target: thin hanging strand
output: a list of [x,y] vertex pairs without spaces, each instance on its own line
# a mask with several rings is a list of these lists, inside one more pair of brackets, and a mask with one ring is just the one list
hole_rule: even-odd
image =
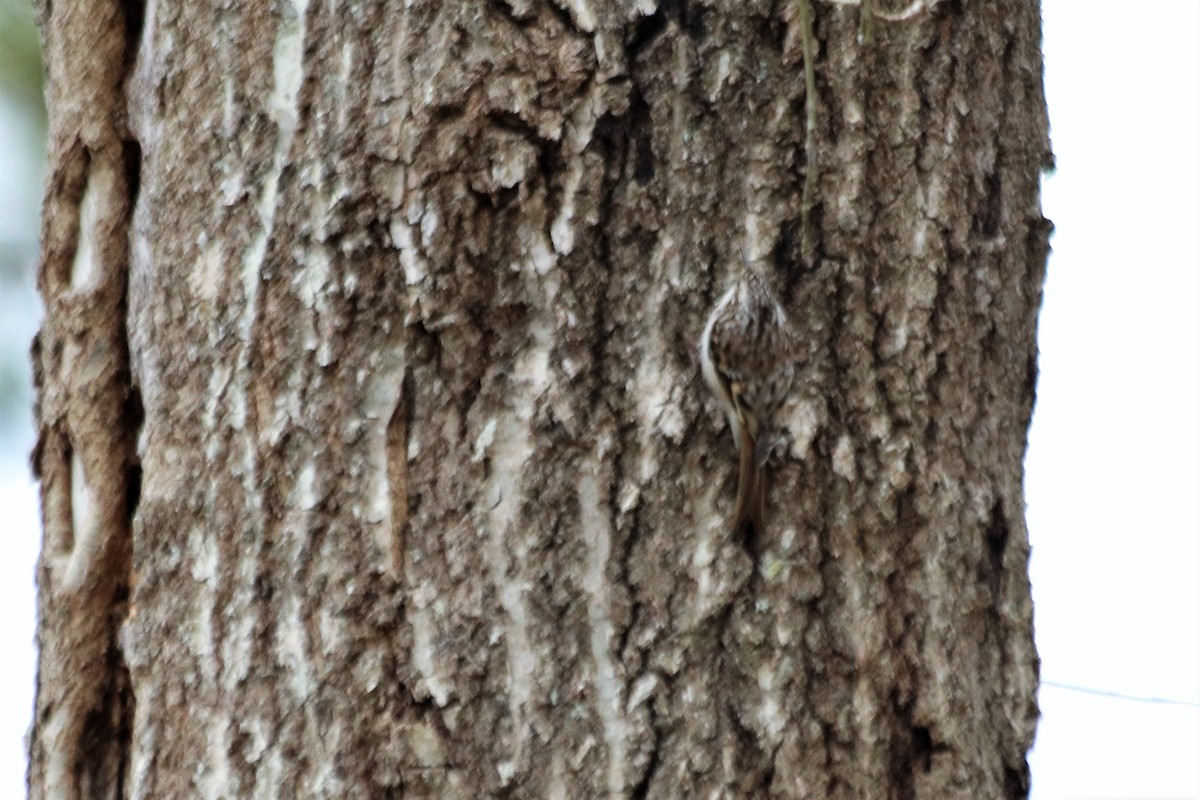
[[1195,702],[1154,697],[1134,696],[1106,690],[1097,689],[1047,680],[1041,680],[1041,685],[1059,689],[1115,699],[1152,704],[1180,706],[1194,708],[1200,708],[1200,703]]

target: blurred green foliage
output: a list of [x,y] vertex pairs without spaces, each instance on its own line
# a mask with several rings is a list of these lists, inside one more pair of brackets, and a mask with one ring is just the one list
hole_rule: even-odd
[[23,461],[32,441],[29,342],[37,327],[41,309],[34,288],[35,267],[37,259],[38,212],[47,124],[43,93],[43,74],[40,41],[31,0],[0,0],[0,182],[0,288],[0,467]]
[[43,74],[40,41],[33,10],[30,0],[0,0],[0,91],[13,102],[22,106],[26,113],[37,121],[39,127],[45,128],[45,109],[43,99]]

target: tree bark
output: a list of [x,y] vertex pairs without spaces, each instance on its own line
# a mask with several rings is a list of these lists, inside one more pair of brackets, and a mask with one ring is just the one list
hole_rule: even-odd
[[[1026,759],[1038,713],[1021,467],[1036,375],[1035,333],[1049,229],[1038,208],[1039,173],[1050,165],[1036,2],[587,1],[138,3],[97,0],[43,7],[51,131],[40,284],[48,312],[35,349],[45,543],[39,568],[41,657],[29,779],[32,798],[306,797],[1021,798],[1029,792]],[[741,267],[742,254],[767,266],[804,347],[771,469],[767,527],[749,542],[729,534],[738,456],[698,369],[696,343],[709,309]]]

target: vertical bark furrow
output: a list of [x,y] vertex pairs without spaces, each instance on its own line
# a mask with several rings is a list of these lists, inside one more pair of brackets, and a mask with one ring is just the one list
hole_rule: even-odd
[[43,481],[44,548],[38,567],[40,659],[28,778],[31,797],[122,797],[127,773],[133,699],[118,632],[129,608],[130,526],[139,495],[136,443],[140,428],[138,401],[131,383],[125,314],[126,308],[129,213],[137,194],[138,152],[127,131],[122,96],[140,21],[136,10],[113,2],[83,8],[47,6],[41,10],[48,67],[47,102],[50,117],[49,158],[39,284],[47,312],[34,347],[39,441],[32,460]]

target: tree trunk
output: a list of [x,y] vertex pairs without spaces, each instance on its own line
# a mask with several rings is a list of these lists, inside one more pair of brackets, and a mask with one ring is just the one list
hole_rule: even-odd
[[[553,0],[176,3],[100,1],[44,5],[51,130],[41,283],[48,313],[36,347],[45,546],[39,569],[41,658],[29,777],[32,798],[295,797],[1024,798],[1036,683],[1022,483],[1025,435],[1034,396],[1036,323],[1049,231],[1038,204],[1039,172],[1050,163],[1036,2],[660,2]],[[709,310],[741,268],[743,253],[772,277],[804,346],[771,468],[766,527],[748,541],[729,533],[739,456],[699,373],[696,343]]]

